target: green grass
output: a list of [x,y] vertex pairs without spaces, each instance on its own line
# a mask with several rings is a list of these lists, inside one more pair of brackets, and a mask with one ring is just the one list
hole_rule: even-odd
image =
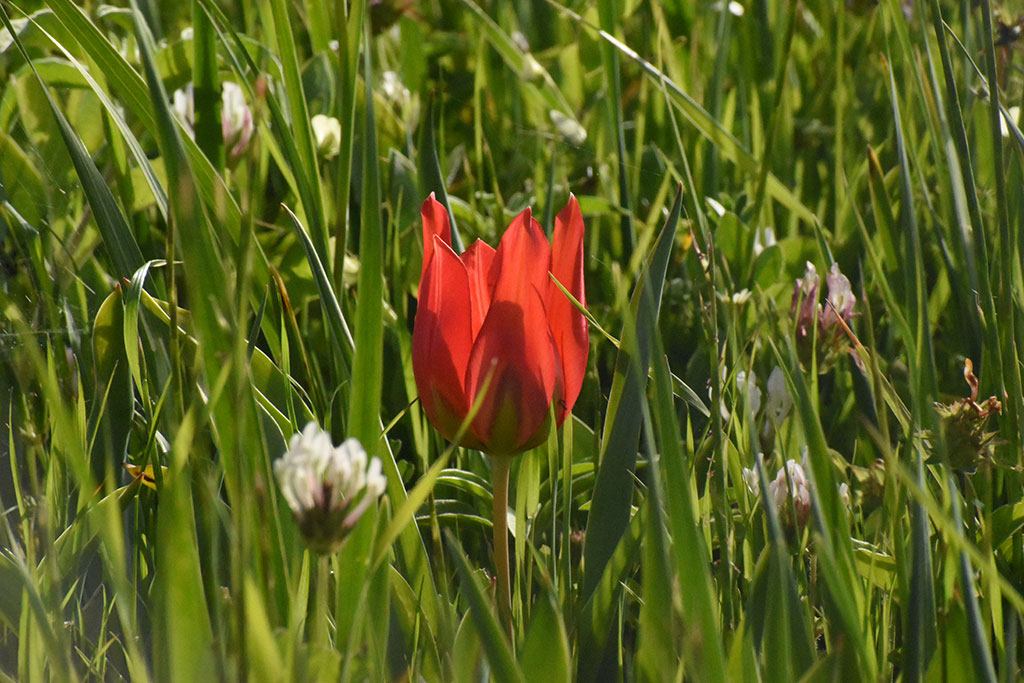
[[[1024,338],[1024,136],[1006,114],[1024,101],[1020,43],[999,46],[997,21],[1015,21],[1024,7],[939,1],[744,0],[740,3],[433,0],[335,3],[318,0],[135,2],[127,6],[0,0],[0,575],[0,680],[346,680],[510,681],[613,680],[1018,680],[1024,658],[1024,399],[1019,345]],[[449,208],[457,243],[497,242],[510,219],[528,205],[547,228],[572,191],[585,214],[585,278],[591,343],[587,375],[572,417],[541,446],[514,458],[509,504],[513,638],[507,636],[494,599],[490,462],[477,451],[450,447],[428,422],[417,400],[410,348],[422,254],[419,205],[431,191]],[[330,558],[308,553],[272,472],[289,439],[314,419],[340,441],[354,435],[383,463],[388,490]],[[835,262],[852,283],[853,317],[827,327],[828,306],[801,324],[792,293],[810,261],[824,280]],[[222,83],[238,83],[254,120],[251,141],[236,158],[219,131]],[[808,497],[764,506],[787,459],[804,463]],[[310,120],[317,113],[338,117],[342,134],[336,154],[324,154]],[[195,139],[175,119],[172,94],[194,83]],[[974,404],[963,368],[968,358],[980,383]],[[780,379],[793,402],[787,411],[774,411]]]

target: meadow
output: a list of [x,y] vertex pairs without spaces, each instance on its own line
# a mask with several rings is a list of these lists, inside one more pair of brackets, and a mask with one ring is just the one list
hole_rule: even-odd
[[[1019,681],[1024,660],[1024,396],[1019,345],[1024,342],[1023,5],[944,0],[423,0],[114,0],[0,0],[0,681]],[[447,380],[450,334],[477,334],[479,295],[502,322],[487,338],[495,358],[469,355]],[[429,264],[474,262],[497,247],[497,285],[467,264],[468,295]],[[450,322],[461,304],[470,333]],[[561,331],[587,334],[574,350]],[[513,260],[534,279],[516,282]]]

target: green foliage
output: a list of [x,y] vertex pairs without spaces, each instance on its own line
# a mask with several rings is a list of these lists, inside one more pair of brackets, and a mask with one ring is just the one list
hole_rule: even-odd
[[[68,0],[0,1],[0,624],[2,680],[708,680],[1017,680],[1022,669],[1024,596],[1024,409],[1018,340],[1024,339],[1024,142],[1015,116],[1024,94],[1014,14],[986,2],[595,2],[446,0],[72,3]],[[508,525],[512,535],[512,637],[494,606],[491,469],[480,453],[444,443],[417,404],[410,341],[422,255],[419,205],[432,191],[449,212],[455,247],[489,241],[528,205],[548,228],[572,191],[584,212],[590,359],[581,395],[562,430],[513,460]],[[307,551],[272,467],[293,434],[313,419],[340,441],[355,435],[381,463],[388,491],[352,528],[338,554],[322,558]],[[248,121],[253,132],[236,156],[221,130]],[[316,114],[338,118],[337,145],[320,141]],[[238,84],[248,110],[227,110],[222,84]],[[190,82],[196,97],[186,123],[179,112]]]

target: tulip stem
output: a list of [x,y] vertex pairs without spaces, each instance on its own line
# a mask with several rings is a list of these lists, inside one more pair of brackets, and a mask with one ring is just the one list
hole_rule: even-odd
[[496,598],[500,617],[511,642],[513,638],[513,628],[511,603],[507,514],[509,479],[512,458],[507,456],[492,456],[493,498],[492,518],[497,589]]

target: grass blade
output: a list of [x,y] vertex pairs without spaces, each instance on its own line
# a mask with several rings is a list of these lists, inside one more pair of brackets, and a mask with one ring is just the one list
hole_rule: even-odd
[[654,419],[660,451],[659,465],[664,469],[666,488],[672,494],[667,496],[668,520],[673,541],[671,546],[681,585],[687,588],[681,592],[684,620],[696,633],[685,641],[684,659],[691,676],[716,683],[723,683],[726,679],[724,642],[719,636],[721,631],[717,597],[709,570],[710,564],[709,551],[698,525],[697,506],[692,497],[689,478],[673,401],[671,376],[660,338],[656,337],[654,372]]
[[336,349],[339,358],[345,358],[355,347],[355,343],[335,294],[323,265],[308,234],[298,218],[288,207],[283,206],[290,219],[303,247],[320,295],[320,299]]
[[425,197],[431,193],[435,195],[436,200],[443,205],[449,217],[451,228],[451,236],[453,249],[457,253],[462,253],[465,248],[458,231],[446,191],[446,185],[441,169],[435,137],[435,122],[434,105],[432,101],[426,105],[426,119],[421,129],[419,145],[420,146],[419,163],[420,193]]
[[363,54],[365,94],[362,201],[362,218],[360,230],[360,258],[361,264],[355,327],[356,341],[352,372],[352,394],[355,399],[350,402],[348,426],[349,433],[359,439],[371,454],[375,453],[379,432],[383,369],[384,230],[380,210],[379,164],[374,114],[372,83],[371,44],[368,25],[364,24],[366,49]]
[[490,602],[479,582],[456,536],[451,531],[445,530],[445,539],[449,554],[457,568],[463,593],[469,604],[469,613],[475,626],[482,645],[492,668],[491,673],[499,683],[522,683],[526,680],[515,659],[508,641],[491,606]]
[[657,321],[665,275],[680,215],[682,195],[681,188],[634,293],[630,308],[636,315],[635,324],[627,322],[620,346],[605,425],[602,452],[587,528],[586,544],[584,548],[585,573],[580,592],[582,602],[586,601],[596,588],[605,568],[629,523],[633,487],[632,474],[635,468],[642,416],[641,409],[649,366],[651,337],[657,334]]
[[0,8],[0,16],[18,48],[35,73],[54,117],[92,210],[115,269],[115,276],[128,278],[145,262],[140,249],[115,199],[85,146],[70,125],[50,93],[46,83],[35,69],[32,60],[10,22],[5,8]]

